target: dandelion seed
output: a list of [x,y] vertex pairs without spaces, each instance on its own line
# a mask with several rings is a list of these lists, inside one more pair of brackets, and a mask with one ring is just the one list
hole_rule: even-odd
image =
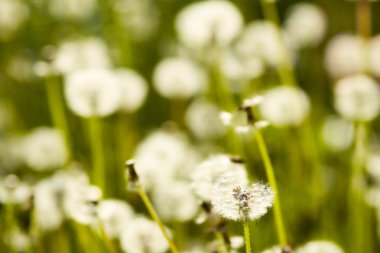
[[268,121],[275,126],[281,127],[288,126],[297,126],[301,124],[309,114],[310,110],[310,102],[308,97],[305,92],[297,88],[281,86],[282,87],[277,87],[270,90],[265,93],[263,101],[260,106],[260,111],[264,119]]
[[369,76],[363,75],[354,75],[342,79],[338,81],[335,87],[335,107],[338,112],[344,117],[350,120],[359,121],[370,121],[377,117],[380,111],[380,89],[377,82]]
[[89,69],[75,72],[67,76],[65,83],[65,95],[69,108],[77,115],[87,118],[95,116],[102,117],[107,116],[115,112],[119,107],[121,99],[121,89],[117,79],[112,72],[104,69]]
[[266,214],[268,210],[273,204],[274,198],[274,194],[270,187],[266,185],[258,183],[252,184],[251,186],[247,186],[247,184],[242,184],[235,178],[239,177],[237,172],[227,172],[218,178],[218,179],[214,186],[211,200],[215,212],[219,214],[226,219],[238,221],[252,221],[257,219]]
[[234,5],[227,1],[221,0],[209,0],[191,4],[187,6],[177,15],[176,21],[176,30],[182,43],[191,48],[200,48],[211,45],[214,43],[221,46],[228,45],[239,33],[243,25],[243,19],[238,9]]
[[199,66],[194,62],[190,60],[185,58],[167,58],[159,62],[154,71],[153,79],[155,87],[160,94],[165,97],[170,98],[175,98],[184,99],[189,98],[203,91],[207,84],[207,79],[205,74]]
[[209,158],[198,165],[192,175],[191,174],[192,183],[191,185],[194,191],[199,198],[205,201],[210,201],[212,196],[213,186],[216,182],[219,177],[225,173],[229,171],[236,172],[236,180],[239,181],[239,184],[244,184],[248,183],[247,175],[243,164],[234,162],[229,155],[216,155]]

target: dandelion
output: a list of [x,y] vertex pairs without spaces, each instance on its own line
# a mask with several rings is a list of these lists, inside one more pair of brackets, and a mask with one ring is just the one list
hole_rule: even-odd
[[325,35],[327,23],[326,19],[326,15],[321,8],[314,4],[308,3],[299,3],[294,5],[293,5],[287,15],[285,22],[285,32],[292,42],[296,44],[297,47],[315,46],[319,44]]
[[264,94],[264,98],[260,106],[260,111],[264,119],[266,120],[275,126],[281,127],[290,126],[297,126],[301,124],[305,119],[308,115],[310,111],[310,102],[308,97],[305,92],[298,88],[283,86],[271,89]]
[[204,99],[197,99],[191,103],[186,112],[186,122],[188,126],[194,135],[198,138],[202,140],[210,140],[215,139],[222,136],[225,131],[225,128],[219,116],[219,110],[216,105]]
[[167,251],[168,247],[164,237],[159,229],[155,223],[143,217],[138,217],[131,220],[120,235],[120,239],[121,247],[125,252],[130,253],[163,253]]
[[220,46],[225,46],[232,42],[232,41],[239,33],[243,25],[243,19],[238,9],[234,5],[227,1],[221,0],[209,0],[190,4],[180,11],[176,18],[175,27],[181,42],[185,45],[191,48],[200,48],[212,45],[214,43]]
[[380,35],[376,35],[378,36],[374,36],[369,42],[369,44],[368,55],[370,64],[370,68],[375,76],[380,77],[380,61],[379,63],[380,55]]
[[20,180],[16,175],[10,174],[0,180],[0,203],[5,204],[21,204],[25,203],[31,198],[32,194],[32,187],[28,184],[24,182],[20,181]]
[[55,169],[59,167],[64,165],[67,159],[67,152],[65,144],[64,138],[61,132],[55,129],[46,127],[40,127],[31,131],[28,135],[24,137],[22,144],[22,151],[21,155],[26,165],[35,170],[39,171]]
[[165,97],[170,98],[175,98],[184,99],[189,98],[201,92],[205,89],[207,83],[207,79],[205,74],[199,66],[192,61],[188,59],[184,58],[176,58],[167,58],[158,63],[154,71],[153,79],[155,87],[160,94]]
[[329,241],[312,241],[299,248],[294,252],[297,253],[342,253],[344,252],[338,245],[333,242]]
[[121,88],[122,97],[120,101],[120,106],[121,110],[130,113],[135,111],[140,108],[144,101],[147,95],[148,90],[148,86],[145,80],[141,75],[134,71],[129,69],[118,69],[114,71],[117,81]]
[[353,35],[347,34],[341,34],[336,36],[328,43],[325,54],[325,67],[328,73],[334,78],[341,78],[350,75],[358,74],[363,72],[365,64],[363,54],[363,41],[358,37]]
[[370,77],[365,75],[354,75],[342,79],[338,81],[335,87],[335,107],[338,112],[344,117],[350,120],[357,121],[370,121],[377,117],[380,111],[380,89],[376,81]]
[[329,117],[324,121],[322,128],[322,137],[324,142],[329,149],[336,152],[347,150],[353,142],[354,134],[354,127],[352,123],[340,117],[335,116]]
[[195,193],[201,200],[206,201],[210,201],[212,197],[213,188],[218,178],[222,175],[227,172],[236,172],[236,179],[240,184],[244,184],[248,183],[248,180],[245,168],[241,161],[227,155],[215,155],[205,160],[197,166],[195,170],[191,176],[192,181],[191,186]]
[[86,70],[77,71],[67,76],[65,82],[65,95],[69,108],[76,114],[82,117],[88,118],[91,117],[102,117],[107,116],[115,112],[119,108],[121,97],[120,87],[118,84],[118,80],[112,72],[104,69],[90,69]]
[[96,9],[97,5],[96,0],[53,0],[48,2],[48,9],[51,15],[55,17],[63,19],[76,20],[84,20],[90,18],[94,13]]
[[5,41],[11,39],[25,21],[29,14],[29,10],[23,1],[17,0],[1,0],[0,3],[0,40]]
[[100,38],[96,37],[87,37],[82,39],[63,41],[58,47],[54,55],[52,65],[59,73],[66,74],[76,71],[84,69],[95,68],[97,69],[102,68],[107,68],[111,66],[111,62],[107,46],[104,41]]

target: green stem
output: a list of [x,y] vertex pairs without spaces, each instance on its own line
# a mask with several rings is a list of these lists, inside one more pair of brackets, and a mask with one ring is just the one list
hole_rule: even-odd
[[227,246],[226,246],[224,241],[223,236],[220,232],[217,232],[216,235],[218,242],[218,249],[219,253],[225,253],[229,252],[227,250]]
[[168,243],[170,248],[173,253],[179,253],[179,251],[174,243],[170,237],[163,224],[161,220],[155,210],[147,195],[145,191],[140,183],[138,183],[138,192],[148,211],[155,222],[156,222],[165,238]]
[[56,77],[48,77],[46,80],[46,88],[48,104],[50,113],[53,123],[54,127],[60,130],[64,136],[64,139],[68,155],[67,163],[72,160],[71,148],[70,136],[68,128],[68,124],[66,119],[65,114],[64,104],[62,100],[61,87]]
[[274,211],[277,234],[281,246],[286,246],[287,242],[285,230],[282,216],[281,211],[280,200],[278,188],[275,176],[274,171],[267,149],[264,139],[259,129],[256,129],[254,132],[257,143],[261,156],[263,160],[266,173],[268,180],[270,186],[277,195],[274,201]]
[[99,219],[99,225],[100,235],[103,242],[105,243],[108,250],[108,252],[115,253],[116,253],[116,251],[113,245],[111,240],[110,239],[107,235],[105,231],[104,227],[101,221]]
[[250,239],[251,241],[249,227],[249,223],[248,221],[244,221],[243,223],[244,233],[246,253],[251,253],[251,244]]
[[284,84],[292,86],[296,86],[297,84],[294,74],[292,63],[291,59],[289,55],[288,50],[285,44],[284,39],[280,32],[281,31],[278,12],[274,2],[266,0],[260,0],[261,4],[264,14],[265,19],[269,21],[275,25],[276,29],[277,44],[280,54],[280,60],[278,70],[280,77],[283,83]]
[[92,157],[93,179],[95,184],[101,188],[104,193],[106,188],[105,182],[106,176],[104,166],[105,166],[104,151],[103,147],[102,138],[101,122],[98,117],[94,116],[95,117],[90,118],[88,124],[89,122],[89,127],[90,141]]

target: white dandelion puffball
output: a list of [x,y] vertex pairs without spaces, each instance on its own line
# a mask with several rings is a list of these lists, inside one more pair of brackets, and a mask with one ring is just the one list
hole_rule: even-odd
[[132,70],[126,69],[118,69],[114,71],[118,82],[121,88],[122,98],[121,97],[120,107],[122,111],[129,112],[133,112],[140,108],[144,101],[147,95],[148,90],[148,86],[145,80],[141,75],[136,72]]
[[17,0],[0,0],[0,40],[7,40],[12,38],[13,36],[25,21],[29,15],[29,8],[25,5],[23,1]]
[[207,79],[206,75],[198,65],[194,62],[189,59],[176,57],[172,57],[164,59],[160,62],[159,62],[154,71],[153,78],[154,85],[157,91],[163,96],[169,98],[176,98],[185,99],[193,96],[202,92],[205,88],[207,84]]
[[15,175],[11,174],[4,177],[4,178],[0,179],[0,203],[5,204],[21,204],[25,203],[31,198],[33,193],[32,191],[32,187],[28,184],[24,182],[20,181],[20,179]]
[[33,169],[41,171],[44,170],[48,170],[60,167],[66,162],[68,154],[66,149],[64,137],[60,131],[52,128],[46,127],[40,127],[31,131],[28,135],[24,137],[22,144],[22,152],[21,156],[25,163],[27,165]]
[[192,48],[201,48],[216,43],[217,45],[224,46],[229,44],[239,33],[243,25],[243,19],[241,14],[237,8],[230,2],[222,0],[209,0],[190,4],[180,11],[176,18],[175,27],[180,40],[185,45]]
[[209,140],[217,138],[223,135],[225,131],[225,128],[219,116],[219,110],[216,105],[204,99],[197,99],[191,103],[186,112],[186,122],[188,126],[192,132],[197,138],[205,140]]
[[246,171],[242,163],[237,162],[233,160],[233,158],[227,155],[216,155],[209,158],[198,165],[194,171],[191,176],[192,182],[191,186],[197,196],[201,199],[205,201],[210,201],[211,199],[214,185],[219,177],[225,173],[230,171],[235,172],[236,178],[239,182],[239,184],[244,184],[248,183],[248,179]]
[[238,40],[236,45],[236,49],[239,55],[246,58],[253,57],[261,59],[264,62],[269,65],[274,66],[280,63],[282,55],[281,52],[281,45],[279,41],[280,37],[280,32],[276,26],[270,22],[264,21],[255,21],[250,23],[246,26]]
[[57,18],[75,20],[82,20],[90,18],[94,13],[97,6],[97,0],[49,0],[48,3],[48,9],[51,15]]
[[160,182],[164,182],[175,177],[181,171],[186,171],[187,164],[191,159],[192,153],[191,148],[185,136],[179,133],[171,133],[158,130],[149,135],[140,143],[135,152],[136,170],[142,184],[145,189],[150,190],[155,185]]
[[297,253],[344,253],[344,252],[338,245],[333,242],[327,241],[312,241],[299,248],[294,252]]
[[311,46],[315,46],[319,44],[323,38],[325,34],[327,26],[326,15],[321,8],[314,4],[310,3],[298,3],[291,7],[286,19],[285,24],[285,33],[289,36],[291,41],[299,47]]
[[89,37],[76,40],[65,41],[58,46],[56,54],[53,61],[53,67],[59,72],[65,74],[76,71],[84,69],[93,68],[107,68],[111,66],[111,61],[106,43],[100,38],[94,37]]
[[344,77],[350,75],[361,73],[364,69],[365,64],[364,63],[365,57],[363,57],[363,41],[358,37],[353,35],[347,34],[341,34],[336,36],[328,43],[325,54],[325,67],[328,73],[334,78],[339,78]]
[[124,201],[113,199],[109,199],[105,200],[101,200],[97,208],[97,215],[102,223],[106,233],[109,238],[116,238],[120,236],[125,227],[127,227],[129,223],[134,217],[134,213],[131,206]]
[[283,250],[281,246],[274,246],[274,247],[267,249],[261,252],[262,253],[283,253]]
[[353,141],[354,135],[354,125],[349,121],[343,118],[339,117],[328,117],[324,122],[322,128],[322,137],[324,142],[329,149],[336,152],[346,150],[349,148]]
[[288,126],[297,126],[301,124],[309,114],[310,110],[310,102],[308,97],[304,91],[298,88],[282,86],[273,88],[268,91],[264,94],[264,98],[260,106],[260,111],[264,119],[268,121],[275,126],[281,127]]
[[168,180],[163,183],[158,185],[154,188],[153,195],[153,201],[158,212],[160,216],[166,221],[173,221],[184,222],[192,220],[198,212],[199,208],[199,204],[197,199],[189,185],[187,181],[180,181]]
[[238,171],[231,171],[233,172],[228,172],[219,177],[214,186],[213,189],[211,201],[214,211],[218,214],[227,219],[237,221],[252,221],[258,219],[267,213],[269,208],[273,205],[274,197],[274,193],[269,186],[260,183],[256,183],[249,186],[246,184],[242,184],[238,179]]
[[369,45],[369,50],[368,54],[370,62],[370,66],[373,73],[378,77],[380,77],[380,35],[377,35],[370,40]]
[[117,79],[111,70],[100,69],[89,69],[85,70],[77,71],[67,76],[65,80],[65,95],[68,106],[75,114],[86,118],[96,116],[102,117],[107,116],[115,112],[119,107],[122,96],[121,89]]
[[137,217],[129,222],[128,226],[126,226],[120,237],[121,248],[127,253],[147,253],[145,252],[154,253],[165,253],[168,249],[168,245],[161,231],[155,222],[143,217]]
[[368,76],[364,75],[354,75],[342,79],[337,82],[335,86],[335,107],[338,112],[344,117],[350,120],[363,121],[370,121],[377,117],[380,111],[380,89],[379,85],[375,80]]

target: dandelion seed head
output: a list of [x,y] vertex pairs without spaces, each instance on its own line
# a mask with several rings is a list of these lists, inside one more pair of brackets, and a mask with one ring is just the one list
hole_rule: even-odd
[[336,36],[328,43],[325,54],[325,67],[328,73],[334,78],[341,78],[350,75],[358,74],[363,72],[365,64],[363,54],[363,46],[364,42],[358,37],[353,35],[347,34],[340,34]]
[[103,40],[99,38],[95,37],[88,37],[80,39],[64,41],[59,45],[53,58],[53,68],[60,73],[65,74],[76,71],[84,69],[95,68],[97,69],[102,68],[107,68],[111,67],[111,62],[107,46]]
[[5,41],[10,40],[29,16],[29,10],[27,6],[23,1],[17,0],[0,0],[0,40]]
[[180,11],[176,18],[175,27],[180,40],[183,44],[191,48],[200,48],[215,44],[222,46],[228,45],[239,33],[243,25],[243,19],[238,9],[230,2],[222,0],[209,0],[190,4]]
[[96,0],[52,0],[48,2],[48,10],[52,16],[62,19],[75,20],[84,20],[90,18],[94,13],[97,7],[97,3]]
[[380,77],[380,35],[379,35],[372,37],[370,41],[369,42],[368,54],[370,65],[372,72],[376,77]]
[[325,34],[327,25],[326,15],[322,9],[318,6],[314,4],[308,3],[299,3],[292,6],[287,15],[285,22],[285,31],[289,38],[294,43],[299,47],[315,46],[319,44],[323,38]]
[[353,76],[349,76],[339,80],[335,86],[335,107],[338,112],[344,117],[350,120],[359,121],[370,121],[377,117],[380,111],[380,88],[378,84],[375,80],[368,76],[364,75],[355,75]]
[[3,237],[5,242],[11,247],[14,252],[24,252],[29,251],[32,245],[32,242],[29,235],[23,231],[22,230],[22,229],[17,226],[12,227],[10,230],[5,232],[4,237]]
[[6,176],[0,180],[0,203],[5,204],[22,204],[29,200],[31,198],[32,194],[32,190],[31,186],[27,183],[20,180],[16,175],[11,174]]
[[121,89],[117,78],[111,71],[103,69],[89,69],[85,70],[77,71],[68,75],[65,81],[65,95],[69,108],[76,114],[82,117],[88,118],[90,117],[97,116],[102,117],[107,116],[113,113],[119,108],[122,96]]
[[207,83],[207,79],[205,74],[199,66],[194,62],[189,59],[177,57],[172,57],[164,59],[160,62],[159,62],[154,71],[153,77],[154,85],[157,91],[163,96],[167,98],[175,98],[184,99],[189,98],[201,92],[205,89]]
[[275,126],[279,127],[292,126],[297,126],[301,124],[309,114],[310,110],[310,102],[308,97],[305,92],[298,88],[288,87],[282,86],[280,87],[272,88],[264,94],[264,99],[260,106],[260,111],[264,119],[266,120]]
[[312,241],[299,248],[296,251],[295,249],[295,253],[344,253],[344,252],[338,245],[333,242],[329,241]]
[[133,253],[143,253],[147,252],[152,253],[165,253],[168,249],[168,245],[164,237],[157,224],[144,217],[138,217],[131,220],[125,228],[121,234],[120,238],[121,246],[124,252]]
[[125,227],[127,227],[129,223],[134,217],[134,213],[131,206],[124,201],[113,199],[108,199],[106,200],[101,200],[97,208],[97,215],[101,222],[108,237],[111,238],[116,238],[120,236]]
[[215,139],[223,135],[225,128],[219,116],[219,110],[216,105],[204,99],[197,99],[191,103],[187,110],[186,115],[186,122],[193,134],[198,138],[204,140],[210,140]]
[[238,176],[238,171],[228,172],[219,177],[213,188],[211,201],[215,212],[225,218],[230,220],[241,221],[255,220],[266,214],[268,210],[273,204],[274,198],[274,194],[268,185],[256,183],[249,186],[246,184],[242,184],[236,180]]
[[144,101],[147,95],[148,90],[148,86],[146,81],[141,75],[134,71],[129,69],[118,69],[114,71],[117,81],[121,88],[122,97],[120,101],[121,101],[120,106],[121,110],[125,111],[130,113],[135,111],[140,108]]
[[324,142],[329,149],[336,152],[347,150],[353,142],[354,132],[354,127],[352,123],[343,118],[334,116],[332,117],[327,117],[324,122],[322,128],[322,137]]
[[275,246],[273,247],[272,247],[261,252],[262,253],[283,253],[283,250],[281,246]]
[[[257,56],[253,56],[241,55],[237,53],[227,53],[222,60],[221,67],[226,76],[234,82],[242,83],[242,81],[247,80],[253,79],[257,78],[263,74],[265,69],[263,68],[265,67],[262,60]],[[242,90],[244,86],[242,87],[238,86],[233,88],[238,89]]]
[[202,200],[206,201],[210,201],[211,199],[214,185],[219,177],[225,173],[230,171],[235,172],[236,180],[240,184],[244,184],[248,183],[247,175],[243,164],[234,162],[231,159],[228,155],[216,155],[207,159],[198,165],[195,170],[191,175],[192,183],[191,185],[196,195]]
[[153,191],[153,201],[161,218],[166,221],[186,222],[191,220],[195,217],[199,210],[198,200],[197,199],[189,185],[187,181],[171,180],[162,184],[158,184]]
[[62,133],[58,130],[52,128],[46,127],[40,127],[33,130],[26,136],[24,138],[21,145],[22,150],[21,152],[21,156],[25,164],[34,170],[39,171],[55,169],[61,166],[66,162],[67,158],[67,152],[64,140]]

